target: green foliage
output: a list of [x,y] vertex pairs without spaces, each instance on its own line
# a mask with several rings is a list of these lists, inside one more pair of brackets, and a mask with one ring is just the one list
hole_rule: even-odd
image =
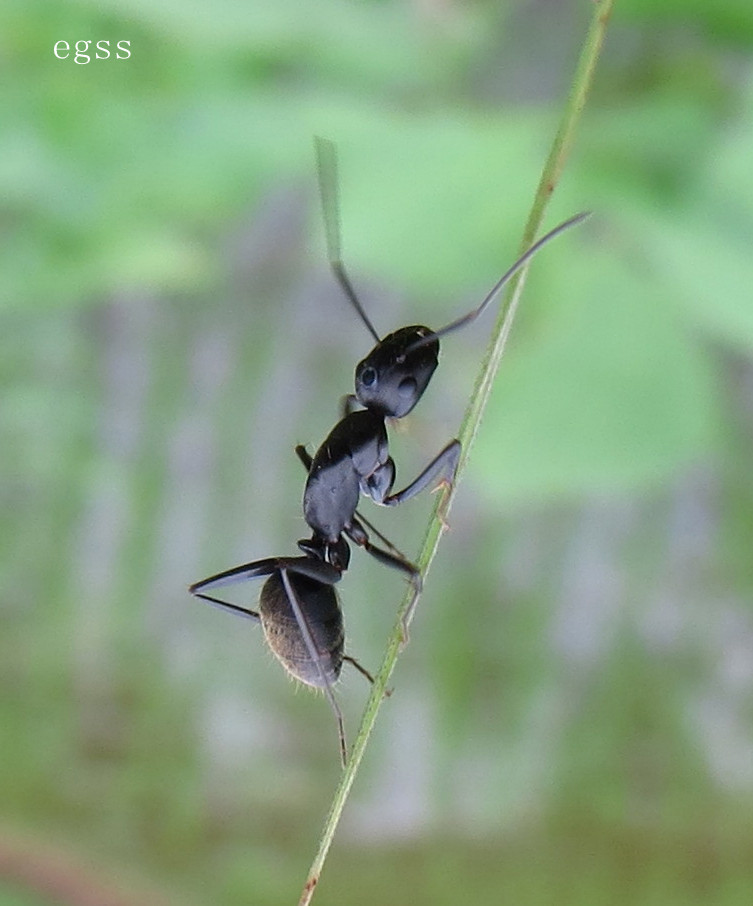
[[547,297],[558,297],[557,306],[540,337],[519,345],[504,367],[474,458],[492,493],[519,500],[556,497],[576,492],[604,492],[641,487],[657,487],[676,471],[711,456],[719,438],[713,377],[709,364],[678,311],[654,285],[602,252],[591,252],[586,267],[564,279],[562,270],[542,288]]
[[[509,262],[538,166],[545,122],[540,113],[426,107],[408,114],[396,103],[361,102],[362,80],[387,96],[442,84],[436,55],[449,36],[395,25],[404,14],[397,6],[325,4],[310,21],[298,6],[249,4],[238,17],[196,4],[177,12],[166,5],[80,3],[57,8],[38,32],[31,28],[47,4],[5,12],[19,39],[15,57],[41,56],[30,86],[22,79],[2,99],[5,129],[0,156],[0,185],[15,227],[2,251],[4,306],[24,309],[86,302],[124,291],[186,292],[215,287],[222,268],[213,236],[257,198],[268,180],[310,182],[310,133],[329,133],[343,145],[343,214],[346,255],[353,269],[400,283],[417,298],[454,297],[471,281],[483,288]],[[478,459],[494,495],[518,498],[580,492],[591,479],[602,489],[653,485],[686,464],[703,460],[714,440],[712,366],[691,330],[695,325],[726,341],[750,347],[753,325],[745,291],[752,269],[747,251],[753,181],[747,162],[753,152],[748,103],[718,132],[718,97],[665,79],[657,91],[634,93],[629,106],[594,112],[565,193],[573,206],[594,206],[598,215],[590,236],[570,242],[570,256],[538,293],[567,300],[565,323],[528,347],[499,392]],[[79,66],[52,58],[54,35],[117,34],[136,29],[133,56],[116,74],[110,61]],[[576,273],[585,248],[611,227],[619,238],[590,273]],[[340,67],[356,78],[348,90],[332,91]],[[362,48],[368,32],[374,52],[337,58],[343,47]],[[651,5],[656,16],[671,23],[677,9]],[[623,363],[620,373],[609,367],[618,342]],[[351,39],[334,38],[330,27],[335,20]],[[632,3],[636,17],[649,10]]]
[[[10,0],[0,7],[0,401],[1,773],[2,822],[46,839],[71,840],[102,865],[124,864],[174,890],[176,902],[280,903],[293,898],[337,770],[325,703],[291,691],[252,630],[191,606],[183,589],[191,579],[245,558],[291,550],[300,531],[300,474],[290,447],[323,437],[367,340],[324,277],[322,228],[314,203],[313,134],[329,135],[340,147],[344,260],[383,330],[409,321],[443,324],[478,300],[513,258],[590,3],[562,5],[554,44],[541,5],[369,2],[185,3],[138,0]],[[748,0],[725,3],[619,0],[589,109],[547,223],[592,208],[592,220],[538,256],[463,486],[467,510],[455,508],[443,563],[400,674],[343,839],[323,880],[322,901],[396,902],[743,903],[751,899],[748,664],[753,508],[750,413],[753,259],[753,14]],[[442,383],[406,430],[417,464],[456,428],[464,356],[477,361],[492,318],[443,345]],[[372,667],[399,583],[355,558],[342,590],[353,651]],[[132,59],[75,63],[52,56],[56,40],[123,39],[132,40]],[[392,814],[405,815],[405,834],[433,830],[411,847],[371,849]],[[417,542],[408,512],[378,525],[410,554]],[[347,677],[341,694],[351,735],[364,689]],[[425,710],[408,730],[397,726],[410,691]],[[38,902],[13,886],[0,890],[2,903]],[[568,652],[563,623],[589,653]]]

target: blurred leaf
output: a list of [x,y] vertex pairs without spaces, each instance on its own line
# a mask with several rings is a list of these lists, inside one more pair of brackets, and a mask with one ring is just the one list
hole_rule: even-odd
[[100,281],[104,288],[109,281],[113,291],[124,288],[151,288],[164,292],[184,290],[196,290],[207,283],[211,269],[208,257],[200,247],[166,231],[149,232],[142,230],[131,237],[125,235],[105,249],[96,265],[101,271]]
[[617,211],[634,208],[655,207],[658,201],[670,202],[686,191],[698,177],[698,164],[715,150],[717,124],[711,111],[695,97],[686,97],[663,86],[638,100],[595,113],[586,124],[583,159],[576,161],[576,176],[568,190],[578,187],[602,213],[610,202]]
[[559,299],[551,317],[548,334],[525,346],[516,346],[501,367],[498,382],[472,458],[491,499],[543,499],[586,492],[625,491],[654,485],[709,454],[716,439],[712,377],[701,353],[686,334],[678,314],[645,279],[602,251],[588,250],[588,270],[575,268],[549,292]]
[[[357,284],[372,276],[411,292],[410,312],[435,325],[469,307],[513,258],[555,118],[554,99],[565,81],[582,4],[541,19],[542,5],[230,0],[8,0],[0,6],[0,259],[2,310],[3,591],[3,814],[10,823],[50,827],[91,847],[91,860],[158,874],[211,902],[283,901],[310,843],[325,780],[336,774],[326,704],[292,696],[296,721],[274,711],[252,678],[267,658],[224,625],[196,624],[183,587],[203,558],[263,555],[300,534],[300,480],[289,448],[309,410],[333,420],[339,384],[328,320],[297,307],[298,246],[283,242],[274,263],[292,271],[283,288],[212,287],[229,245],[242,257],[259,201],[309,199],[313,260],[324,263],[311,137],[326,134],[340,146],[343,254]],[[747,664],[751,504],[746,399],[726,395],[723,353],[698,327],[748,353],[753,139],[753,95],[748,74],[753,11],[749,0],[622,0],[599,74],[599,100],[589,111],[548,223],[588,206],[598,216],[537,259],[474,458],[492,505],[605,490],[641,492],[710,453],[722,421],[725,460],[710,463],[716,497],[690,481],[675,512],[655,497],[632,515],[628,534],[593,544],[609,520],[582,503],[516,518],[514,536],[493,512],[480,528],[452,513],[460,553],[448,560],[430,635],[415,640],[431,658],[422,699],[429,719],[406,729],[420,763],[389,743],[369,782],[376,807],[354,828],[361,842],[395,833],[394,808],[405,832],[466,830],[482,847],[457,841],[355,858],[358,840],[328,881],[371,902],[394,901],[397,876],[418,902],[612,902],[624,889],[657,903],[750,902],[749,736],[749,690],[734,667]],[[57,61],[53,43],[94,38],[130,38],[134,54],[127,63]],[[542,694],[563,711],[533,731],[553,787],[510,774],[511,755],[526,745]],[[605,615],[597,675],[563,658],[557,625],[581,635],[598,607]],[[379,628],[388,576],[359,587],[356,557],[344,597],[350,633],[363,633],[364,603]],[[686,746],[698,691],[722,721],[694,723],[699,776],[681,765],[668,809],[666,778]],[[620,605],[647,614],[636,649],[614,670]],[[675,687],[671,649],[698,653],[710,669]],[[656,537],[669,550],[636,571],[626,548],[643,551]],[[479,812],[512,829],[503,842],[476,824]],[[338,693],[350,713],[363,694],[356,679]],[[630,593],[610,607],[606,573]],[[454,727],[457,748],[432,726],[438,717]],[[475,342],[469,333],[451,343],[458,360]],[[599,248],[578,246],[607,223]],[[565,791],[561,825],[550,806]],[[87,308],[109,300],[111,317]],[[613,805],[608,822],[588,816]],[[190,291],[191,305],[167,296]],[[624,765],[636,786],[620,782]]]
[[[468,287],[469,280],[483,287],[494,282],[514,256],[530,196],[538,176],[541,154],[540,141],[546,133],[546,124],[536,115],[509,112],[503,117],[454,116],[444,112],[422,116],[385,118],[377,115],[354,131],[351,121],[348,131],[352,139],[340,142],[343,255],[353,269],[378,273],[418,294],[445,295]],[[335,124],[335,136],[346,129]]]
[[641,19],[664,25],[673,23],[685,29],[690,25],[701,26],[711,34],[730,39],[740,43],[748,43],[753,41],[753,8],[747,0],[726,0],[722,3],[705,0],[625,0],[620,9],[622,15],[631,19]]
[[753,209],[753,169],[750,164],[753,153],[753,77],[749,77],[743,88],[734,117],[725,122],[723,130],[717,136],[713,154],[708,157],[705,168],[708,177],[709,201],[715,201],[720,205],[744,213],[749,223]]
[[668,289],[686,304],[693,319],[715,336],[747,351],[753,350],[753,303],[750,292],[753,281],[753,259],[750,252],[753,235],[753,113],[750,102],[753,97],[753,83],[749,83],[746,93],[748,103],[741,105],[741,114],[729,123],[726,129],[696,164],[697,177],[685,190],[684,198],[670,208],[659,211],[646,205],[643,215],[633,220],[634,230],[655,272],[664,278]]
[[729,218],[711,217],[708,208],[689,208],[684,212],[676,213],[671,221],[653,220],[642,225],[641,234],[650,255],[653,268],[666,279],[668,291],[677,293],[686,304],[696,322],[717,337],[750,352],[753,348],[753,304],[749,290],[753,283],[753,259],[749,256],[753,233],[753,220],[746,232],[741,232],[739,223],[730,222]]

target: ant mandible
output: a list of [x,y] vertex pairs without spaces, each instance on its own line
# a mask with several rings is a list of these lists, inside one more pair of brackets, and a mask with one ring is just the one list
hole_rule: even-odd
[[[382,563],[405,573],[413,584],[416,598],[421,588],[421,572],[358,513],[357,506],[361,493],[381,505],[394,506],[413,497],[433,483],[452,483],[461,451],[460,441],[452,440],[409,485],[394,494],[395,464],[389,454],[386,418],[404,418],[421,399],[438,364],[439,338],[478,319],[504,286],[548,241],[589,216],[584,212],[565,221],[532,245],[500,278],[477,308],[437,330],[417,325],[404,327],[380,339],[359,301],[344,268],[340,252],[336,151],[332,143],[319,137],[315,141],[329,262],[337,281],[377,344],[355,369],[355,394],[346,397],[345,413],[312,458],[302,445],[295,450],[308,473],[303,498],[303,515],[313,534],[297,543],[304,556],[269,558],[238,566],[191,585],[189,592],[213,605],[261,623],[268,646],[291,676],[310,686],[323,689],[336,717],[342,764],[346,763],[347,751],[342,714],[332,689],[346,660],[373,682],[370,673],[344,651],[343,615],[334,587],[348,567],[351,553],[346,538],[364,549]],[[219,599],[206,593],[224,586],[266,576],[257,612]],[[386,544],[389,550],[371,543],[365,525]]]

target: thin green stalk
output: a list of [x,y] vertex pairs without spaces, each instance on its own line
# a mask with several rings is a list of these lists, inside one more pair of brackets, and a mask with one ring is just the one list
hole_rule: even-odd
[[[456,479],[452,486],[444,489],[434,508],[417,564],[425,578],[433,559],[458,486],[458,480],[477,432],[509,334],[527,274],[527,265],[510,281],[458,436],[463,447]],[[541,226],[547,203],[558,182],[566,161],[593,77],[614,0],[594,0],[594,14],[584,43],[561,121],[541,177],[521,243],[521,252],[530,247]],[[301,895],[299,906],[307,906],[311,901],[343,810],[360,765],[399,654],[404,645],[403,635],[413,615],[418,595],[409,588],[400,606],[394,626],[389,637],[382,665],[374,680],[372,691],[364,712],[360,728],[333,799],[316,854]]]

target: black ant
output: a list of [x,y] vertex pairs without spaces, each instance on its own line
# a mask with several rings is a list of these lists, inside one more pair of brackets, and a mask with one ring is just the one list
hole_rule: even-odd
[[[419,325],[404,327],[380,339],[359,301],[341,262],[335,148],[331,142],[316,138],[316,150],[330,267],[344,292],[377,344],[355,369],[355,394],[345,398],[345,413],[312,458],[301,445],[295,450],[308,473],[303,499],[303,512],[313,536],[298,542],[303,557],[265,559],[239,566],[191,585],[190,592],[216,606],[261,622],[268,645],[288,673],[307,685],[324,689],[337,721],[342,761],[345,765],[347,753],[342,715],[332,689],[346,660],[372,681],[371,675],[356,660],[344,654],[342,613],[334,587],[349,566],[350,550],[346,538],[364,549],[382,563],[406,573],[418,597],[422,580],[420,571],[358,513],[357,506],[361,493],[381,505],[393,506],[408,500],[432,484],[452,484],[461,451],[460,441],[452,440],[409,485],[394,494],[395,466],[389,452],[385,419],[405,417],[421,399],[438,364],[439,338],[477,319],[514,274],[549,241],[588,216],[585,212],[568,219],[535,243],[500,278],[477,308],[436,331]],[[258,613],[205,594],[223,585],[268,576],[262,589]],[[389,550],[371,543],[365,525],[386,544]]]

